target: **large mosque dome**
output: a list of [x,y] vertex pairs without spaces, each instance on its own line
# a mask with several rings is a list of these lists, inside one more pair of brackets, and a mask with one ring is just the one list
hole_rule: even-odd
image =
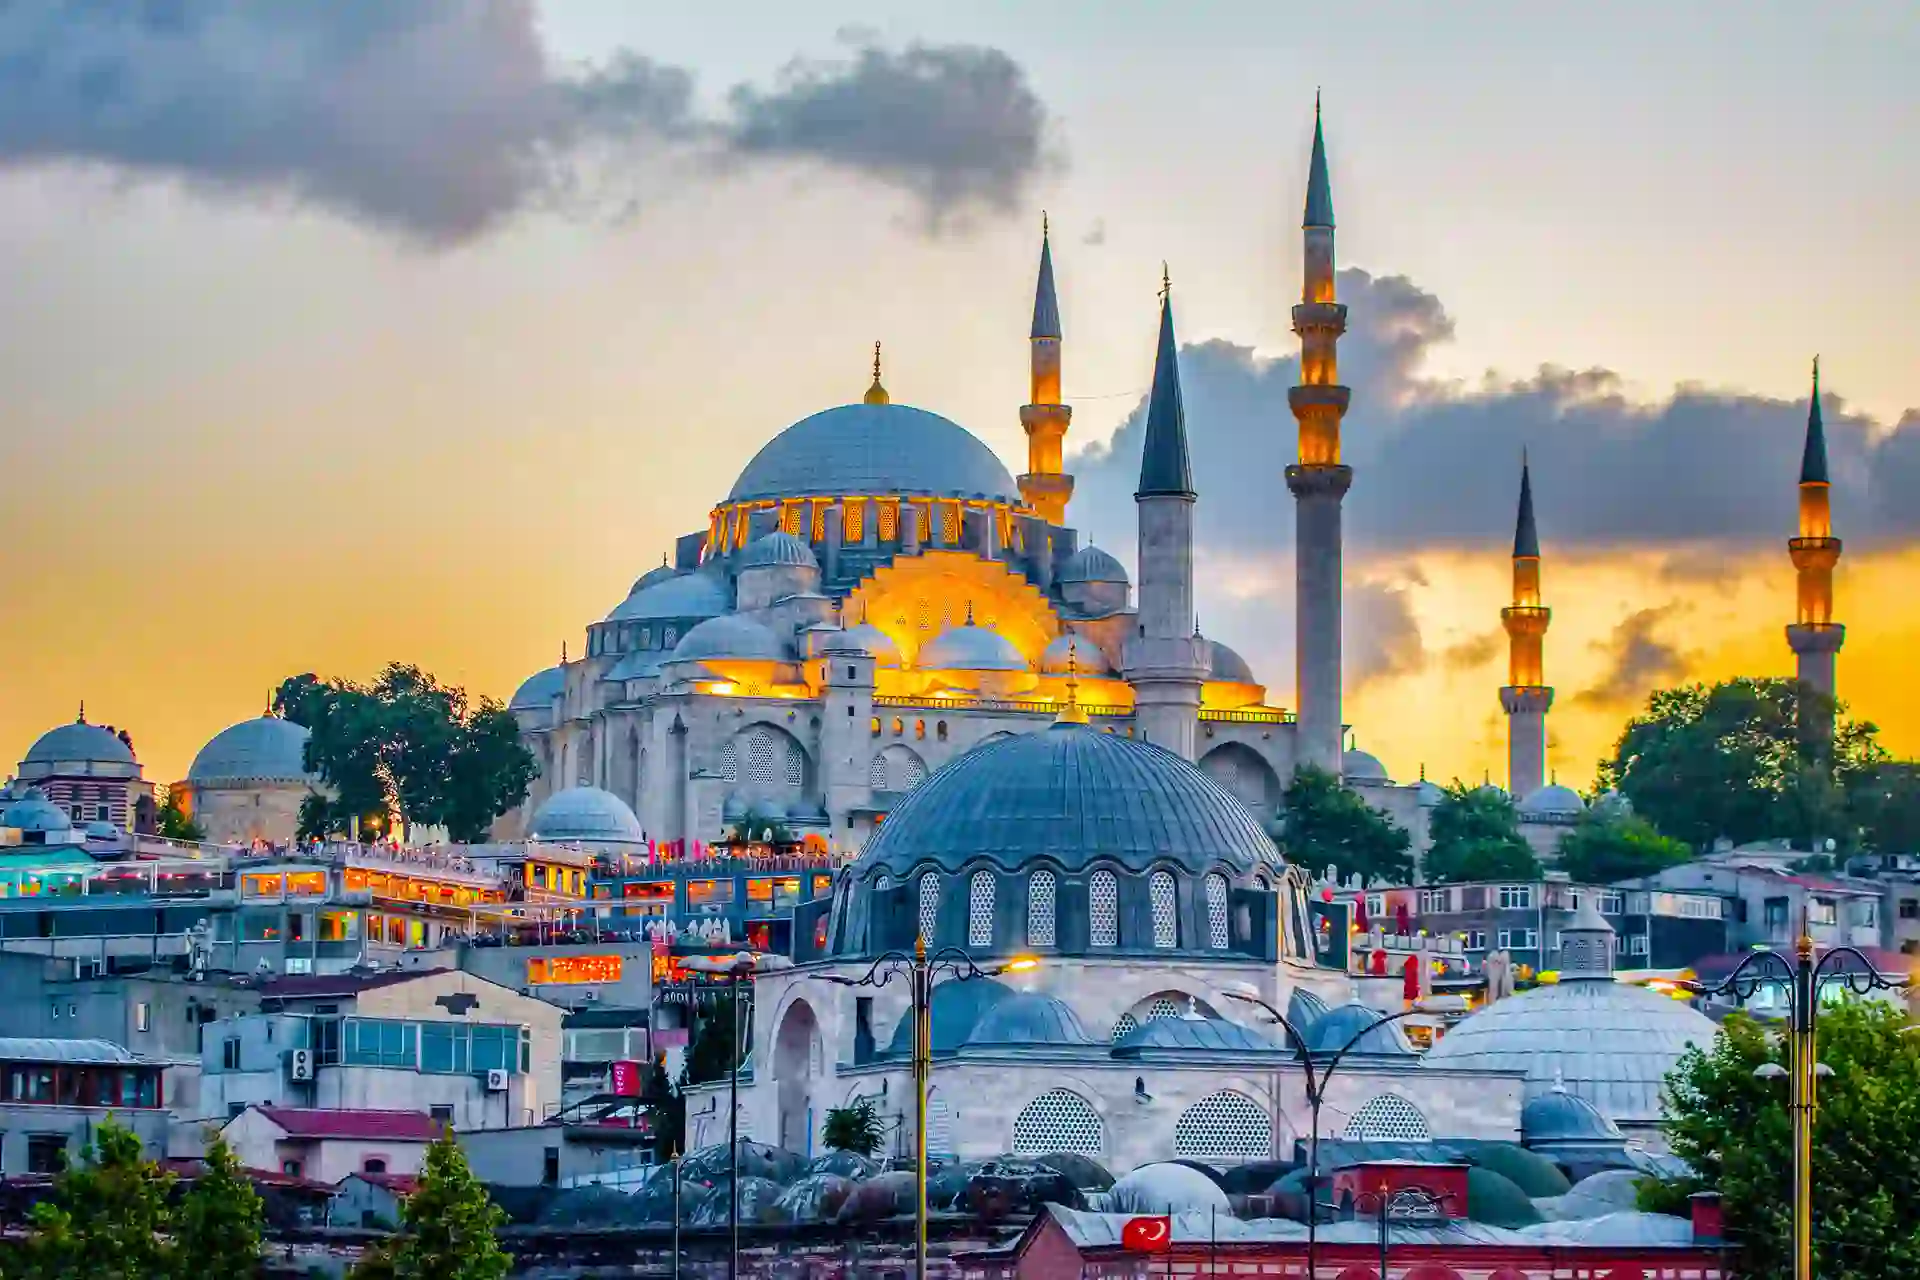
[[535,814],[528,832],[530,839],[559,842],[566,841],[642,843],[645,837],[638,819],[624,801],[610,792],[591,786],[577,786],[557,792],[543,803]]
[[303,756],[310,730],[289,720],[267,715],[235,724],[215,735],[196,755],[188,771],[187,781],[198,784],[244,780],[290,782],[309,782]]
[[758,452],[739,475],[728,502],[826,495],[974,496],[1010,502],[1018,501],[1017,488],[1005,467],[985,444],[950,419],[912,406],[886,403],[843,405],[814,414],[785,429]]
[[131,769],[137,764],[132,749],[111,730],[103,726],[78,721],[58,726],[41,735],[28,750],[22,761],[22,765],[67,766],[79,764],[107,765]]

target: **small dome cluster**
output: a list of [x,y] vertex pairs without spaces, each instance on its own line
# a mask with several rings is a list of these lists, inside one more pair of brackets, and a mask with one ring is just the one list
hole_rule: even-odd
[[66,811],[54,804],[37,788],[28,788],[23,795],[0,811],[0,828],[40,834],[70,831],[72,824]]
[[787,647],[763,624],[742,615],[728,614],[702,621],[679,640],[670,659],[675,662],[695,662],[717,660],[785,661],[789,656]]
[[752,541],[747,548],[737,567],[742,571],[758,568],[777,567],[795,567],[818,570],[819,566],[817,559],[808,544],[792,534],[777,530]]

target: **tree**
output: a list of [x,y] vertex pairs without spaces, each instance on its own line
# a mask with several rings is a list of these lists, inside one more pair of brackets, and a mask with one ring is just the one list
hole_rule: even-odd
[[685,1098],[672,1082],[666,1067],[666,1054],[657,1052],[649,1068],[642,1095],[646,1102],[654,1124],[653,1142],[656,1159],[662,1163],[685,1151]]
[[1511,799],[1491,787],[1470,788],[1457,780],[1444,789],[1443,796],[1433,810],[1429,822],[1431,845],[1421,862],[1426,879],[1434,885],[1489,880],[1534,880],[1542,876],[1541,864],[1519,831],[1517,817]]
[[[1814,1272],[1827,1280],[1902,1280],[1920,1273],[1920,1218],[1912,1209],[1920,1188],[1920,1037],[1906,1035],[1901,1009],[1881,1002],[1858,1001],[1822,1013],[1818,1059],[1833,1071],[1820,1081],[1813,1144]],[[1785,1081],[1754,1078],[1753,1070],[1765,1062],[1786,1066],[1786,1046],[1779,1036],[1740,1014],[1725,1022],[1711,1049],[1690,1048],[1667,1078],[1665,1127],[1674,1153],[1694,1169],[1694,1177],[1642,1184],[1642,1208],[1684,1212],[1686,1195],[1705,1188],[1720,1191],[1731,1274],[1754,1276],[1788,1275],[1791,1269],[1791,1131]]]
[[[1737,844],[1784,837],[1807,842],[1828,838],[1852,845],[1846,798],[1857,785],[1873,774],[1885,759],[1872,724],[1841,718],[1837,704],[1789,679],[1738,678],[1710,686],[1696,684],[1652,693],[1644,712],[1632,719],[1599,771],[1600,786],[1617,788],[1640,814],[1661,831],[1703,851],[1723,837]],[[1810,717],[1834,716],[1835,728],[1831,746],[1805,740],[1800,729],[1802,713]]]
[[863,1156],[871,1156],[884,1144],[882,1125],[876,1106],[871,1098],[859,1097],[844,1107],[831,1108],[826,1112],[824,1130],[824,1145],[831,1149],[846,1151]]
[[1920,853],[1920,762],[1885,762],[1855,785],[1849,797],[1849,805],[1855,815],[1863,848],[1881,854]]
[[49,1198],[34,1207],[22,1253],[26,1276],[39,1280],[87,1277],[91,1280],[142,1280],[170,1275],[168,1192],[171,1179],[143,1157],[141,1138],[109,1117],[103,1120],[79,1160],[56,1178]]
[[181,1200],[175,1212],[174,1239],[180,1257],[195,1274],[233,1280],[255,1275],[260,1268],[263,1203],[229,1145],[217,1134],[210,1139],[203,1158],[204,1170]]
[[170,792],[157,812],[157,829],[160,836],[167,839],[196,843],[205,841],[206,835],[204,828],[194,821],[179,803],[176,795]]
[[1297,767],[1284,793],[1278,842],[1289,861],[1317,872],[1332,864],[1343,877],[1359,874],[1369,881],[1377,879],[1399,884],[1410,883],[1414,874],[1408,833],[1328,772],[1308,764]]
[[[714,993],[712,1003],[697,1005],[687,1056],[683,1070],[682,1085],[699,1084],[726,1079],[735,1064],[735,1035],[731,1015],[734,1009],[734,993],[726,989],[696,989],[696,994]],[[750,996],[743,992],[739,1017],[743,1023],[750,1020]]]
[[1601,809],[1589,809],[1562,838],[1558,847],[1559,867],[1579,883],[1603,884],[1652,874],[1690,860],[1692,853],[1685,844],[1662,835],[1652,824],[1635,814]]
[[504,1280],[512,1261],[499,1245],[496,1233],[507,1217],[490,1198],[484,1185],[472,1174],[456,1141],[445,1133],[427,1148],[415,1191],[403,1202],[401,1230],[354,1267],[355,1280]]

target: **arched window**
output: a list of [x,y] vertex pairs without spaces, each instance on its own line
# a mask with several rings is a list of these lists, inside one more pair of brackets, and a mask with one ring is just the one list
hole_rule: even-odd
[[873,717],[870,721],[870,730],[871,736],[877,737],[881,735],[882,731],[882,723],[879,717]]
[[786,765],[786,781],[789,786],[798,787],[803,785],[805,773],[805,757],[802,749],[797,742],[789,741]]
[[992,873],[982,869],[971,877],[969,892],[968,946],[972,948],[986,948],[992,946],[993,938],[995,886]]
[[1186,1110],[1175,1124],[1175,1156],[1222,1157],[1248,1159],[1266,1159],[1272,1154],[1272,1127],[1267,1113],[1257,1104],[1241,1093],[1224,1090],[1205,1097]]
[[952,1138],[952,1113],[949,1103],[938,1088],[929,1089],[927,1104],[927,1151],[930,1156],[950,1156],[954,1154]]
[[892,719],[891,727],[893,735],[897,737],[902,735],[904,731],[903,719],[896,717]]
[[724,747],[721,759],[720,770],[722,779],[728,782],[735,782],[739,781],[740,767],[739,752],[735,741],[730,740]]
[[884,756],[878,754],[870,761],[869,774],[869,786],[876,791],[885,791],[888,786],[888,775],[887,762]]
[[915,722],[914,732],[917,740],[924,740],[926,733],[926,723],[924,719],[917,719]]
[[748,742],[746,768],[747,778],[750,783],[761,785],[771,785],[776,779],[776,751],[772,735],[762,729],[751,735]]
[[1090,944],[1097,947],[1112,947],[1117,945],[1117,881],[1110,871],[1100,870],[1093,873],[1089,882],[1089,920]]
[[1225,950],[1230,946],[1227,882],[1224,876],[1217,874],[1208,874],[1203,882],[1208,925],[1209,945],[1214,950]]
[[1116,1022],[1110,1037],[1113,1042],[1117,1043],[1140,1025],[1130,1012],[1122,1015]]
[[919,882],[918,925],[920,934],[931,947],[935,939],[938,915],[940,891],[939,876],[930,870],[922,875]]
[[1022,1109],[1014,1122],[1011,1148],[1014,1153],[1029,1154],[1071,1152],[1093,1157],[1101,1156],[1104,1145],[1103,1127],[1099,1115],[1086,1099],[1066,1089],[1053,1089],[1035,1098]]
[[1151,999],[1144,1012],[1143,1020],[1149,1022],[1182,1018],[1185,1011],[1179,1001],[1170,995],[1160,995]]
[[666,649],[671,649],[677,644],[678,634],[676,627],[669,626],[664,629],[661,648]]
[[880,892],[888,890],[892,887],[892,881],[889,875],[883,874],[876,880],[874,888],[876,892]]
[[1156,948],[1169,949],[1178,946],[1175,884],[1172,873],[1159,871],[1150,876],[1149,887],[1153,943]]
[[1430,1139],[1430,1131],[1423,1115],[1412,1103],[1395,1094],[1384,1094],[1371,1099],[1352,1115],[1344,1131],[1347,1140],[1368,1141],[1426,1141]]
[[916,756],[908,754],[901,760],[900,791],[910,791],[926,779],[926,769],[924,763]]
[[1056,945],[1056,877],[1052,871],[1043,869],[1033,873],[1029,880],[1027,922],[1029,947],[1052,947]]
[[936,727],[936,737],[938,741],[944,742],[948,740],[948,724],[944,721],[938,721]]

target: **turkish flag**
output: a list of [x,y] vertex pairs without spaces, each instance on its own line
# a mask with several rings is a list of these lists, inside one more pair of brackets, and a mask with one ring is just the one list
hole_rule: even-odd
[[1155,1253],[1167,1251],[1171,1244],[1171,1218],[1167,1216],[1145,1216],[1130,1218],[1123,1226],[1121,1241],[1124,1248],[1131,1251]]

